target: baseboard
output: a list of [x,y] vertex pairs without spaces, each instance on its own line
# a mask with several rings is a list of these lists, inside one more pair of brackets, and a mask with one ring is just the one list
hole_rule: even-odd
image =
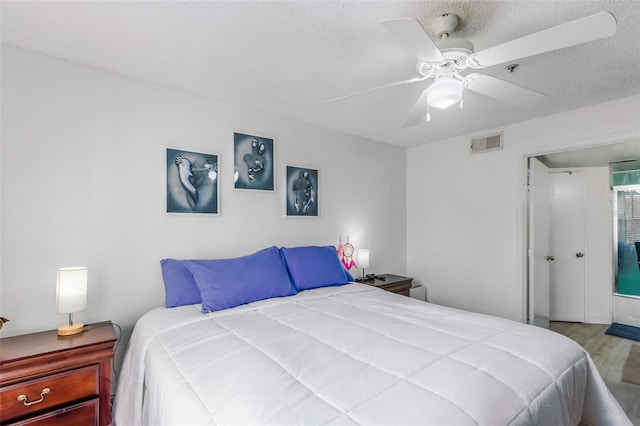
[[590,324],[610,324],[612,323],[612,319],[611,315],[593,315],[595,316],[591,316],[587,317],[586,322]]

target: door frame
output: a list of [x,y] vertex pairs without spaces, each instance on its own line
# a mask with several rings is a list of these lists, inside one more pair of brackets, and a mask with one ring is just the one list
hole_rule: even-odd
[[[618,227],[617,214],[618,210],[617,195],[617,191],[628,189],[640,191],[640,184],[634,184],[632,185],[617,185],[611,187],[612,197],[612,218],[613,240],[612,276],[612,292],[614,295],[625,296],[629,296],[624,294],[619,293],[616,287],[616,276],[618,273],[618,244],[619,240],[618,233]],[[640,253],[638,253],[639,257]]]
[[544,143],[537,147],[521,148],[517,157],[517,166],[520,179],[518,191],[519,195],[518,222],[520,231],[516,236],[517,243],[516,247],[520,251],[519,258],[519,274],[521,278],[521,293],[522,323],[529,323],[529,284],[528,250],[529,242],[528,234],[529,218],[529,202],[527,194],[528,188],[528,158],[557,153],[574,151],[589,148],[639,141],[640,137],[640,131],[634,131],[617,134],[574,140],[569,140]]
[[[549,223],[548,204],[545,212],[540,215],[538,196],[545,192],[548,201],[549,183],[549,168],[541,162],[535,158],[528,158],[528,206],[527,261],[528,274],[527,275],[528,311],[527,315],[528,323],[548,329],[550,316],[550,294],[549,233]],[[547,302],[545,307],[536,306],[535,300],[539,300],[541,296]],[[541,284],[542,288],[535,288],[530,284],[534,282]],[[541,229],[543,233],[542,243],[538,243]],[[545,256],[544,262],[540,259]],[[539,275],[543,275],[542,280]]]

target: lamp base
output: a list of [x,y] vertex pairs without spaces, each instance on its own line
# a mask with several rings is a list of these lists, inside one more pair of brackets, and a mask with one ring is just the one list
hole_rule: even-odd
[[57,332],[58,335],[61,336],[72,335],[80,333],[84,330],[84,324],[80,323],[74,323],[70,325],[65,325],[58,327]]

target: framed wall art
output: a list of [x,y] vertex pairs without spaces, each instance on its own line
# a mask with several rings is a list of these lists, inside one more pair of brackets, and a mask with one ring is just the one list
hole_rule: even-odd
[[286,166],[286,215],[291,216],[318,217],[318,170],[314,169],[294,166]]
[[234,132],[234,189],[244,189],[268,191],[275,191],[275,141],[271,138],[264,137]]
[[167,183],[166,208],[166,213],[184,213],[220,215],[219,182],[218,166],[220,163],[220,158],[218,154],[210,154],[167,148],[166,153],[166,179]]

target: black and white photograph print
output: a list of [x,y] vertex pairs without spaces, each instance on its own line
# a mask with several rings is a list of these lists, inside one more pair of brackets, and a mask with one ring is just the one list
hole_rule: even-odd
[[314,217],[318,216],[318,170],[307,168],[291,166],[286,166],[286,180],[287,184],[286,193],[286,208],[287,216],[301,216]]
[[234,188],[239,189],[248,189],[268,191],[275,191],[275,144],[274,139],[270,138],[251,135],[236,132],[234,135]]
[[167,194],[166,209],[167,213],[194,213],[218,215],[220,210],[219,197],[219,177],[218,173],[219,155],[215,154],[209,154],[166,148],[166,162]]

